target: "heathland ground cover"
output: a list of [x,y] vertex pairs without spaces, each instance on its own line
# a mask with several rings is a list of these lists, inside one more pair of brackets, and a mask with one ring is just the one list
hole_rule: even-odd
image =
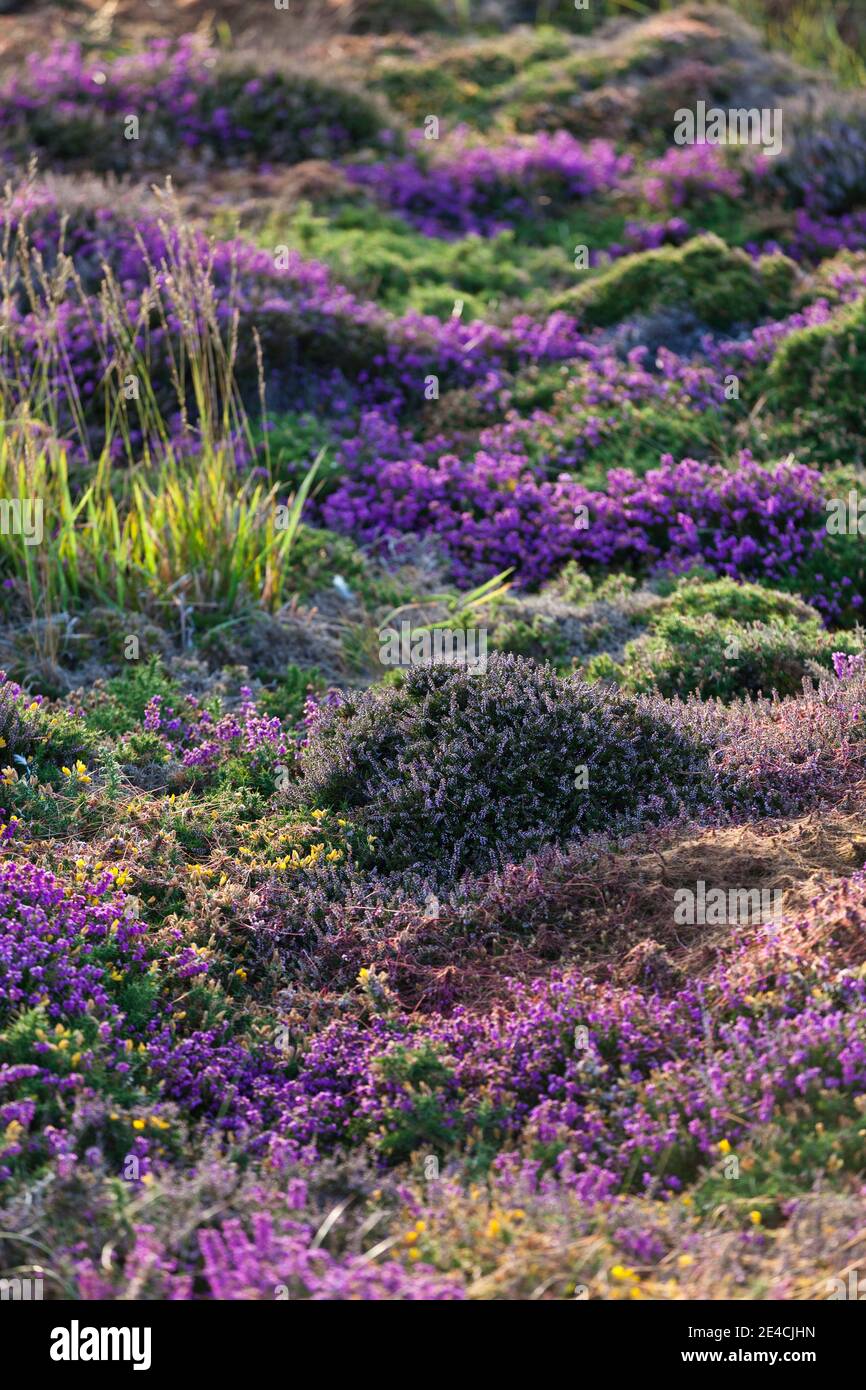
[[[859,622],[866,595],[866,101],[857,14],[805,4],[720,5],[453,6],[420,0],[398,19],[375,4],[270,10],[250,23],[228,2],[210,27],[183,28],[173,7],[55,10],[0,19],[0,874],[0,1275],[42,1280],[46,1297],[84,1299],[825,1299],[866,1255],[866,638]],[[459,635],[474,664],[417,660],[435,634]]]

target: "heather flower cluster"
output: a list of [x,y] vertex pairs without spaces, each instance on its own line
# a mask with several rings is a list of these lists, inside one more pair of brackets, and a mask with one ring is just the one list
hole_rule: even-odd
[[803,466],[786,462],[767,469],[744,452],[735,468],[666,456],[641,479],[625,468],[608,473],[606,492],[592,491],[567,473],[551,481],[524,454],[479,452],[469,467],[455,455],[443,455],[432,466],[416,459],[362,464],[355,478],[340,485],[324,505],[326,524],[371,541],[393,532],[435,533],[463,584],[488,578],[518,559],[521,583],[543,582],[567,560],[579,559],[588,566],[637,570],[660,565],[684,568],[698,560],[717,573],[745,579],[781,580],[824,543],[821,475]]
[[[866,1255],[866,894],[862,826],[866,797],[866,492],[866,136],[857,98],[821,67],[781,58],[739,15],[667,7],[595,27],[601,13],[474,34],[469,11],[445,31],[357,11],[329,38],[265,5],[239,39],[216,5],[217,41],[183,32],[190,16],[104,8],[81,40],[0,63],[0,301],[0,1271],[41,1269],[47,1297],[121,1301],[820,1299]],[[747,148],[674,143],[676,108],[733,99],[742,109],[784,108],[785,148],[774,160]],[[386,661],[383,631],[485,634],[485,669]],[[295,56],[283,57],[270,26],[286,22]],[[836,33],[835,72],[859,71]]]
[[162,696],[154,695],[145,708],[143,726],[145,731],[157,735],[168,757],[177,758],[184,767],[206,768],[216,764],[227,756],[239,754],[249,755],[253,761],[276,762],[290,756],[291,742],[279,719],[263,715],[257,708],[250,689],[242,686],[238,710],[216,717],[195,697],[188,695],[180,712],[169,706],[163,706]]
[[363,165],[347,165],[348,177],[365,187],[384,205],[395,210],[428,236],[491,235],[531,216],[539,199],[562,206],[615,188],[631,169],[631,159],[618,155],[611,143],[597,139],[585,146],[564,130],[513,138],[498,145],[481,144],[467,130],[456,130],[431,157],[424,158],[424,135],[417,137],[414,157]]
[[[0,123],[6,160],[35,153],[48,157],[55,166],[68,164],[117,170],[163,167],[185,151],[212,161],[230,162],[253,158],[291,161],[303,156],[334,156],[377,138],[382,125],[375,107],[357,93],[330,90],[297,71],[225,62],[216,51],[189,35],[173,42],[156,38],[139,53],[94,59],[74,43],[29,56],[24,66],[6,79],[0,91]],[[136,127],[128,128],[129,113],[135,113]]]
[[642,194],[653,209],[665,206],[676,209],[692,206],[708,196],[720,193],[734,202],[742,197],[744,190],[743,178],[739,171],[726,163],[721,147],[704,144],[670,147],[663,157],[649,162],[642,186]]

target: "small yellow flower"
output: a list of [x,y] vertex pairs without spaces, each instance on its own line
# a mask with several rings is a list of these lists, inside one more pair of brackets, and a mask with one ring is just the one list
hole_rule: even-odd
[[693,1263],[693,1256],[684,1252],[678,1259],[678,1266],[682,1269],[688,1269]]
[[408,1251],[410,1260],[415,1261],[419,1259],[421,1255],[420,1251],[417,1247],[413,1247]]
[[614,1265],[610,1271],[611,1277],[619,1281],[623,1281],[636,1280],[637,1277],[633,1269],[619,1265]]
[[320,821],[327,816],[327,810],[316,809],[311,812],[312,818],[317,821]]
[[488,1222],[487,1231],[487,1237],[494,1238],[500,1234],[501,1230],[501,1222],[495,1217]]
[[146,1126],[145,1120],[139,1118],[132,1121],[132,1126],[135,1130],[140,1131],[144,1130]]
[[245,968],[241,967],[235,971],[235,975],[243,981],[247,979],[247,972]]
[[725,1138],[718,1143],[718,1149],[724,1156],[731,1152],[731,1145],[728,1139]]
[[749,1218],[752,1224],[756,1226],[760,1225],[762,1221],[762,1213],[758,1210],[752,1210],[749,1214]]
[[416,1230],[411,1230],[405,1233],[404,1238],[406,1244],[411,1245],[418,1241],[418,1234]]

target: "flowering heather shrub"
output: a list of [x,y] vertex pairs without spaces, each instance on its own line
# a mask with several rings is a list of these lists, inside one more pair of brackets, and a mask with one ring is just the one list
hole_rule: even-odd
[[206,769],[216,767],[228,757],[242,758],[265,777],[273,767],[291,758],[290,739],[279,719],[262,713],[257,707],[249,687],[242,687],[238,710],[217,717],[194,696],[186,696],[181,711],[163,704],[162,696],[156,695],[146,705],[143,721],[144,731],[158,736],[168,756],[178,759],[184,768]]
[[642,195],[652,208],[665,207],[679,209],[699,205],[711,194],[722,194],[733,201],[742,197],[744,191],[742,175],[726,161],[724,152],[717,146],[697,144],[692,146],[671,146],[662,158],[648,162],[641,184]]
[[843,682],[828,676],[796,698],[734,701],[726,707],[715,701],[659,702],[675,726],[713,751],[711,758],[718,802],[739,818],[749,815],[786,815],[839,802],[850,792],[863,788],[866,760],[864,711],[866,707],[866,682],[857,674]]
[[[409,670],[402,686],[351,697],[317,724],[302,757],[298,799],[362,813],[365,826],[378,837],[380,863],[390,868],[416,867],[448,874],[522,857],[546,843],[608,827],[627,817],[657,819],[698,802],[706,768],[699,748],[637,704],[596,691],[577,680],[563,680],[528,660],[496,653],[483,676],[441,667]],[[576,770],[582,765],[588,772],[588,788],[575,790]]]
[[853,119],[835,115],[826,115],[798,128],[792,152],[783,156],[774,172],[789,192],[810,210],[837,214],[848,212],[862,204],[866,193],[866,124],[861,113]]
[[215,1299],[274,1298],[274,1290],[287,1290],[289,1297],[305,1296],[318,1299],[411,1300],[453,1299],[462,1296],[455,1285],[437,1276],[429,1266],[419,1268],[409,1278],[403,1265],[393,1261],[374,1265],[358,1256],[337,1260],[312,1245],[314,1231],[290,1229],[283,1233],[275,1231],[265,1214],[254,1220],[253,1238],[249,1238],[237,1221],[225,1222],[221,1229],[200,1233],[205,1278]]
[[[88,1300],[122,1297],[184,1299],[203,1296],[221,1300],[246,1299],[345,1299],[380,1300],[457,1299],[465,1296],[464,1282],[456,1270],[444,1274],[425,1260],[409,1257],[410,1242],[396,1240],[391,1254],[363,1254],[363,1222],[351,1207],[323,1242],[321,1224],[333,1207],[333,1163],[315,1163],[309,1152],[274,1179],[241,1176],[232,1164],[211,1154],[194,1173],[152,1182],[147,1222],[136,1220],[108,1255],[95,1259],[99,1237],[70,1252],[72,1278],[79,1297]],[[416,1199],[405,1188],[401,1202],[399,1191],[385,1176],[359,1161],[354,1165],[358,1196],[388,1186],[388,1219],[415,1228],[415,1217],[403,1213],[407,1200],[414,1209]],[[112,1229],[111,1215],[98,1193],[89,1192],[102,1232]]]
[[[338,486],[322,507],[326,525],[370,541],[392,532],[434,532],[450,558],[458,581],[478,582],[517,562],[519,581],[527,585],[543,581],[571,558],[592,566],[645,571],[659,563],[682,568],[698,562],[719,573],[745,579],[783,580],[826,543],[821,474],[788,461],[766,468],[744,452],[736,469],[666,456],[641,478],[626,469],[611,469],[604,492],[593,491],[567,473],[552,481],[541,479],[524,455],[509,451],[499,455],[484,451],[470,465],[448,454],[431,466],[419,457],[376,464],[360,458],[356,473]],[[585,508],[588,524],[581,525],[581,508]]]
[[662,457],[661,466],[639,479],[623,469],[608,474],[608,493],[589,497],[590,526],[580,533],[580,551],[593,563],[610,564],[614,557],[621,563],[642,565],[663,559],[677,564],[700,562],[716,572],[740,579],[782,579],[823,543],[818,528],[825,518],[820,474],[787,460],[770,468],[761,466],[744,450],[735,469],[700,463],[690,458],[676,464],[670,456]]
[[[378,106],[362,94],[322,83],[308,73],[228,59],[188,36],[173,43],[157,38],[136,54],[105,59],[87,58],[77,44],[30,56],[24,69],[14,74],[0,90],[0,141],[21,159],[35,153],[48,159],[54,167],[68,162],[116,172],[176,165],[178,151],[226,163],[251,158],[290,162],[305,158],[335,156],[375,140],[384,128]],[[134,139],[124,134],[129,113],[135,113],[140,125]]]
[[606,141],[596,140],[584,146],[565,131],[512,138],[497,146],[483,145],[468,139],[465,131],[456,131],[432,157],[423,158],[424,141],[419,141],[417,157],[376,164],[346,166],[349,177],[371,190],[381,203],[402,213],[412,224],[430,236],[492,235],[532,215],[540,198],[545,200],[546,214],[571,207],[574,202],[614,188],[628,172],[631,162]]
[[0,743],[6,762],[11,757],[32,745],[35,732],[31,709],[25,709],[24,692],[18,683],[8,680],[6,671],[0,670]]
[[[472,385],[481,396],[493,397],[504,385],[508,372],[528,360],[557,361],[573,356],[581,341],[574,322],[562,313],[539,319],[519,314],[506,329],[411,312],[397,317],[335,283],[327,267],[287,250],[281,260],[240,238],[214,242],[180,219],[177,205],[147,205],[131,218],[108,204],[104,188],[72,197],[72,210],[66,209],[67,190],[29,183],[6,199],[0,223],[9,241],[7,267],[9,318],[0,343],[0,368],[6,392],[17,400],[32,397],[31,409],[58,421],[58,427],[101,447],[108,406],[114,411],[128,370],[147,377],[148,392],[162,416],[161,431],[150,421],[149,447],[159,451],[165,433],[185,452],[194,454],[201,404],[190,387],[178,390],[177,355],[211,352],[218,363],[231,360],[231,385],[245,404],[257,411],[262,377],[274,410],[314,408],[340,417],[376,403],[388,418],[398,409],[417,411],[424,402],[424,381],[433,373],[444,389]],[[140,451],[147,411],[128,409],[127,431],[114,433],[112,452]],[[47,269],[45,279],[25,269],[36,252]],[[79,277],[71,285],[60,252],[71,258]],[[239,458],[245,457],[246,439],[236,441]],[[210,407],[217,419],[224,405]]]
[[[382,1152],[396,1158],[425,1146],[444,1148],[470,1143],[512,1144],[521,1134],[530,1154],[557,1167],[562,1180],[588,1199],[612,1195],[618,1188],[675,1193],[713,1159],[720,1143],[744,1138],[742,1115],[764,1125],[806,1100],[808,1117],[854,1115],[866,1074],[866,1036],[863,1023],[864,981],[855,973],[838,981],[820,958],[803,976],[796,963],[786,972],[776,949],[773,927],[757,930],[758,964],[745,973],[728,957],[706,982],[688,983],[670,998],[631,989],[598,988],[591,980],[569,973],[515,988],[507,1015],[456,1010],[449,1019],[333,1024],[318,1036],[304,1058],[285,1132],[297,1140],[356,1142],[375,1132]],[[712,1016],[712,1063],[706,1064],[707,1005]],[[843,1161],[857,1171],[857,1146],[851,1143]],[[754,940],[736,947],[757,954]]]
[[[827,502],[861,490],[866,217],[858,102],[772,54],[718,5],[595,27],[617,5],[605,0],[575,21],[484,39],[314,40],[315,61],[295,70],[270,55],[188,40],[127,48],[127,5],[119,6],[109,52],[58,47],[8,70],[0,83],[0,155],[14,183],[0,210],[0,663],[21,682],[0,681],[0,1272],[50,1256],[45,1296],[178,1300],[543,1298],[824,1297],[824,1280],[866,1254],[862,1212],[866,1099],[866,880],[861,829],[866,785],[866,654],[854,622],[866,594],[866,559],[856,526],[828,530]],[[376,633],[405,613],[488,627],[485,673],[438,666],[380,673]],[[725,107],[783,107],[788,141],[778,161],[706,146],[670,147],[674,110],[702,100]],[[762,906],[680,922],[676,891],[699,880]],[[414,123],[439,110],[444,139],[404,143],[376,92]],[[15,513],[16,494],[45,500],[43,536],[31,547]],[[147,195],[135,176],[172,174],[180,192]],[[330,80],[365,57],[365,92]],[[279,503],[310,480],[280,536]],[[15,174],[34,152],[40,173]]]
[[787,252],[794,260],[815,262],[845,251],[858,252],[866,249],[866,215],[862,211],[836,216],[798,209],[795,215],[795,228],[793,236],[787,244]]
[[606,248],[606,256],[611,260],[617,260],[622,257],[644,251],[657,249],[666,245],[678,246],[692,237],[693,232],[688,222],[681,217],[673,216],[661,222],[628,221],[624,229],[624,242],[611,242]]
[[575,529],[575,510],[585,491],[565,475],[554,484],[540,477],[523,455],[508,452],[498,455],[480,451],[468,464],[453,454],[442,455],[433,466],[412,459],[363,463],[357,475],[338,486],[322,507],[326,526],[371,541],[393,532],[435,533],[450,558],[455,578],[462,583],[488,578],[517,563],[522,584],[541,583],[578,550],[578,534]]
[[78,1090],[97,1081],[120,1093],[135,1064],[129,1060],[127,1020],[122,998],[140,1008],[149,994],[143,924],[125,916],[110,895],[114,879],[107,873],[94,885],[79,872],[77,885],[68,886],[52,874],[26,864],[0,864],[0,1095],[9,1100],[0,1109],[8,1127],[0,1157],[0,1179],[9,1179],[14,1170],[50,1156],[75,1155],[63,1119]]

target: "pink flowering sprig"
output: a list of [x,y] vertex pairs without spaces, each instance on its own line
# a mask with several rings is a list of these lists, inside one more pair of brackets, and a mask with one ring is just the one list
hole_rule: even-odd
[[369,189],[380,203],[398,212],[424,233],[435,236],[479,235],[490,236],[534,214],[542,204],[546,213],[556,209],[616,188],[631,168],[631,158],[619,155],[608,141],[595,140],[584,146],[565,130],[512,137],[497,145],[478,142],[466,128],[459,128],[432,155],[419,138],[414,156],[385,162],[347,165],[347,177]]
[[239,709],[218,716],[202,705],[196,697],[186,696],[181,712],[164,704],[162,695],[153,696],[146,705],[143,721],[144,731],[160,735],[169,756],[178,759],[184,768],[216,770],[232,757],[239,756],[258,767],[271,767],[293,756],[293,741],[278,718],[259,712],[250,688],[242,687]]
[[698,211],[709,195],[721,195],[736,203],[744,195],[744,181],[741,172],[733,166],[720,147],[703,144],[688,146],[670,146],[661,158],[649,162],[639,184],[642,197],[655,209],[679,210],[693,207]]

